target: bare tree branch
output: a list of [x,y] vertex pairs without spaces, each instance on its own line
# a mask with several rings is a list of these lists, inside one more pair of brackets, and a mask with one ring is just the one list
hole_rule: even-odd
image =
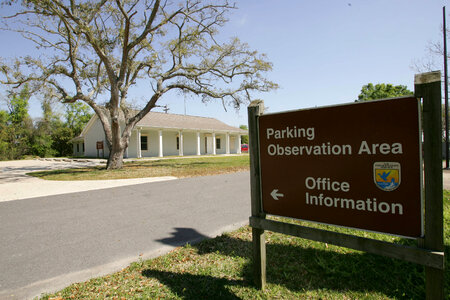
[[[63,102],[84,101],[96,112],[103,126],[111,155],[107,167],[120,167],[123,153],[128,144],[134,126],[156,105],[158,100],[171,90],[198,95],[202,101],[220,100],[225,108],[229,105],[236,107],[251,99],[251,91],[268,91],[278,87],[263,76],[273,67],[264,55],[259,54],[237,39],[220,43],[216,35],[227,20],[226,15],[236,7],[225,0],[202,1],[198,0],[67,0],[29,0],[17,5],[17,11],[12,12],[10,16],[4,16],[2,29],[16,32],[42,49],[39,57],[19,59],[12,62],[0,60],[0,82],[17,86],[29,83],[35,91],[46,89]],[[133,102],[129,97],[130,88],[143,84],[151,87],[152,91],[144,107],[138,111],[132,110]]]

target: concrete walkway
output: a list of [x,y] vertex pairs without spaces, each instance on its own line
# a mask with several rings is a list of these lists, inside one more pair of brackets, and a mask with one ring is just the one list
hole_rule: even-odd
[[443,170],[443,188],[446,190],[450,190],[450,170]]
[[97,159],[37,159],[35,160],[0,161],[0,202],[7,201],[38,197],[55,195],[116,187],[130,185],[176,179],[176,177],[166,176],[168,177],[157,177],[130,179],[79,181],[53,181],[40,179],[26,175],[26,173],[38,171],[88,167],[100,165],[104,165],[107,160]]

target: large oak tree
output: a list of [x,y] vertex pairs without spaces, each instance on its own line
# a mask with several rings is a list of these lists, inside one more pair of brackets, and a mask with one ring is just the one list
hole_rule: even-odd
[[[15,31],[38,46],[40,53],[11,62],[3,61],[0,66],[3,83],[19,86],[28,83],[34,91],[41,91],[66,103],[84,101],[94,110],[102,123],[110,153],[107,169],[121,168],[124,154],[133,128],[157,103],[164,94],[174,90],[199,95],[202,101],[217,99],[227,105],[238,107],[250,100],[252,91],[268,91],[278,86],[264,77],[265,72],[270,71],[272,66],[265,57],[250,49],[248,45],[234,38],[224,42],[218,40],[218,31],[227,21],[227,14],[236,7],[227,1],[177,0],[27,0],[19,1],[9,0],[1,4],[11,6],[6,11],[14,11],[3,19],[3,29]],[[136,106],[128,96],[130,89],[136,85],[148,87],[148,97],[140,109],[136,110]]]

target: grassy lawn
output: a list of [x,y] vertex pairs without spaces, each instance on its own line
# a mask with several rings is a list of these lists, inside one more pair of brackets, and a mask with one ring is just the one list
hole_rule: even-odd
[[107,170],[103,167],[80,168],[72,169],[47,171],[27,173],[29,175],[48,180],[99,180],[118,179],[139,178],[150,177],[173,176],[181,178],[186,177],[201,176],[221,174],[239,171],[249,170],[249,156],[247,155],[227,156],[170,159],[133,161],[124,163],[124,167],[119,170]]
[[[119,272],[100,278],[96,278],[86,282],[74,284],[53,295],[47,295],[42,299],[212,299],[425,299],[423,267],[415,264],[289,236],[267,232],[267,289],[263,292],[253,286],[251,254],[251,230],[248,226],[235,231],[197,244],[180,247],[166,255],[146,261],[136,262]],[[444,191],[444,229],[446,264],[445,281],[447,300],[450,293],[450,192]],[[340,228],[333,230],[404,244],[412,244],[413,241],[385,235]],[[305,225],[328,229],[333,227],[289,220]]]

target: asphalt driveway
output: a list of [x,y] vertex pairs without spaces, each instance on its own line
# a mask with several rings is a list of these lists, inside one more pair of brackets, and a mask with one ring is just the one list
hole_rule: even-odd
[[177,246],[187,242],[191,243],[235,229],[247,223],[250,212],[250,191],[249,172],[240,172],[223,175],[198,177],[131,185],[104,189],[3,202],[0,203],[0,299],[30,299],[44,292],[56,291],[72,283],[111,273],[127,266],[132,262],[161,255]]

